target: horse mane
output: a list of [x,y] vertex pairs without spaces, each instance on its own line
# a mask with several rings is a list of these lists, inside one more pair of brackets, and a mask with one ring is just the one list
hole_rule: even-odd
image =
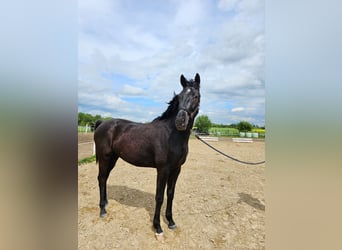
[[154,119],[153,121],[160,120],[165,120],[177,114],[178,110],[178,106],[179,102],[178,99],[178,95],[174,95],[173,99],[169,102],[168,103],[169,105],[166,111],[160,116]]

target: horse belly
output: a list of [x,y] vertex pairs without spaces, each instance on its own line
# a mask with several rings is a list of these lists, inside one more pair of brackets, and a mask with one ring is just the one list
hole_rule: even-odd
[[118,153],[118,156],[125,161],[133,165],[143,167],[155,167],[155,159],[153,151],[148,149],[149,148],[137,147],[133,147],[129,145],[126,145],[120,149]]
[[119,157],[121,158],[125,161],[133,165],[140,167],[153,167],[151,168],[155,167],[154,165],[154,161],[152,161],[148,159],[141,159],[143,158],[137,159],[133,158],[128,156],[128,157],[124,155]]

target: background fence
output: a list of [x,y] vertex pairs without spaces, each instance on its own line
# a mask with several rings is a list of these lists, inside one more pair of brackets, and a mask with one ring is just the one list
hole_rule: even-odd
[[88,125],[84,126],[78,126],[78,132],[85,132],[85,133],[89,132],[93,132],[93,127]]
[[209,134],[213,136],[217,136],[236,137],[248,137],[261,138],[265,138],[265,130],[261,129],[252,129],[252,131],[244,133],[240,133],[238,129],[232,128],[225,128],[213,127],[209,129]]

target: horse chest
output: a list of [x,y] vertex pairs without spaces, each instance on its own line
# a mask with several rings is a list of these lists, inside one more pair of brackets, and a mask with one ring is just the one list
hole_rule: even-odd
[[171,147],[170,148],[168,154],[168,161],[175,162],[176,162],[178,166],[178,164],[182,164],[184,163],[188,152],[188,148],[187,144],[183,144],[179,145],[175,145]]

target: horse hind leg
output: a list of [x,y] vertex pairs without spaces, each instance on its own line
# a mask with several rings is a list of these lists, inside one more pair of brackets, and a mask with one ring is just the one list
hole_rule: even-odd
[[99,202],[100,210],[100,217],[105,217],[107,212],[105,208],[108,203],[107,196],[107,180],[111,171],[114,167],[118,157],[114,155],[113,155],[109,157],[104,157],[100,159],[99,160],[99,165],[98,182],[100,194],[100,204]]

